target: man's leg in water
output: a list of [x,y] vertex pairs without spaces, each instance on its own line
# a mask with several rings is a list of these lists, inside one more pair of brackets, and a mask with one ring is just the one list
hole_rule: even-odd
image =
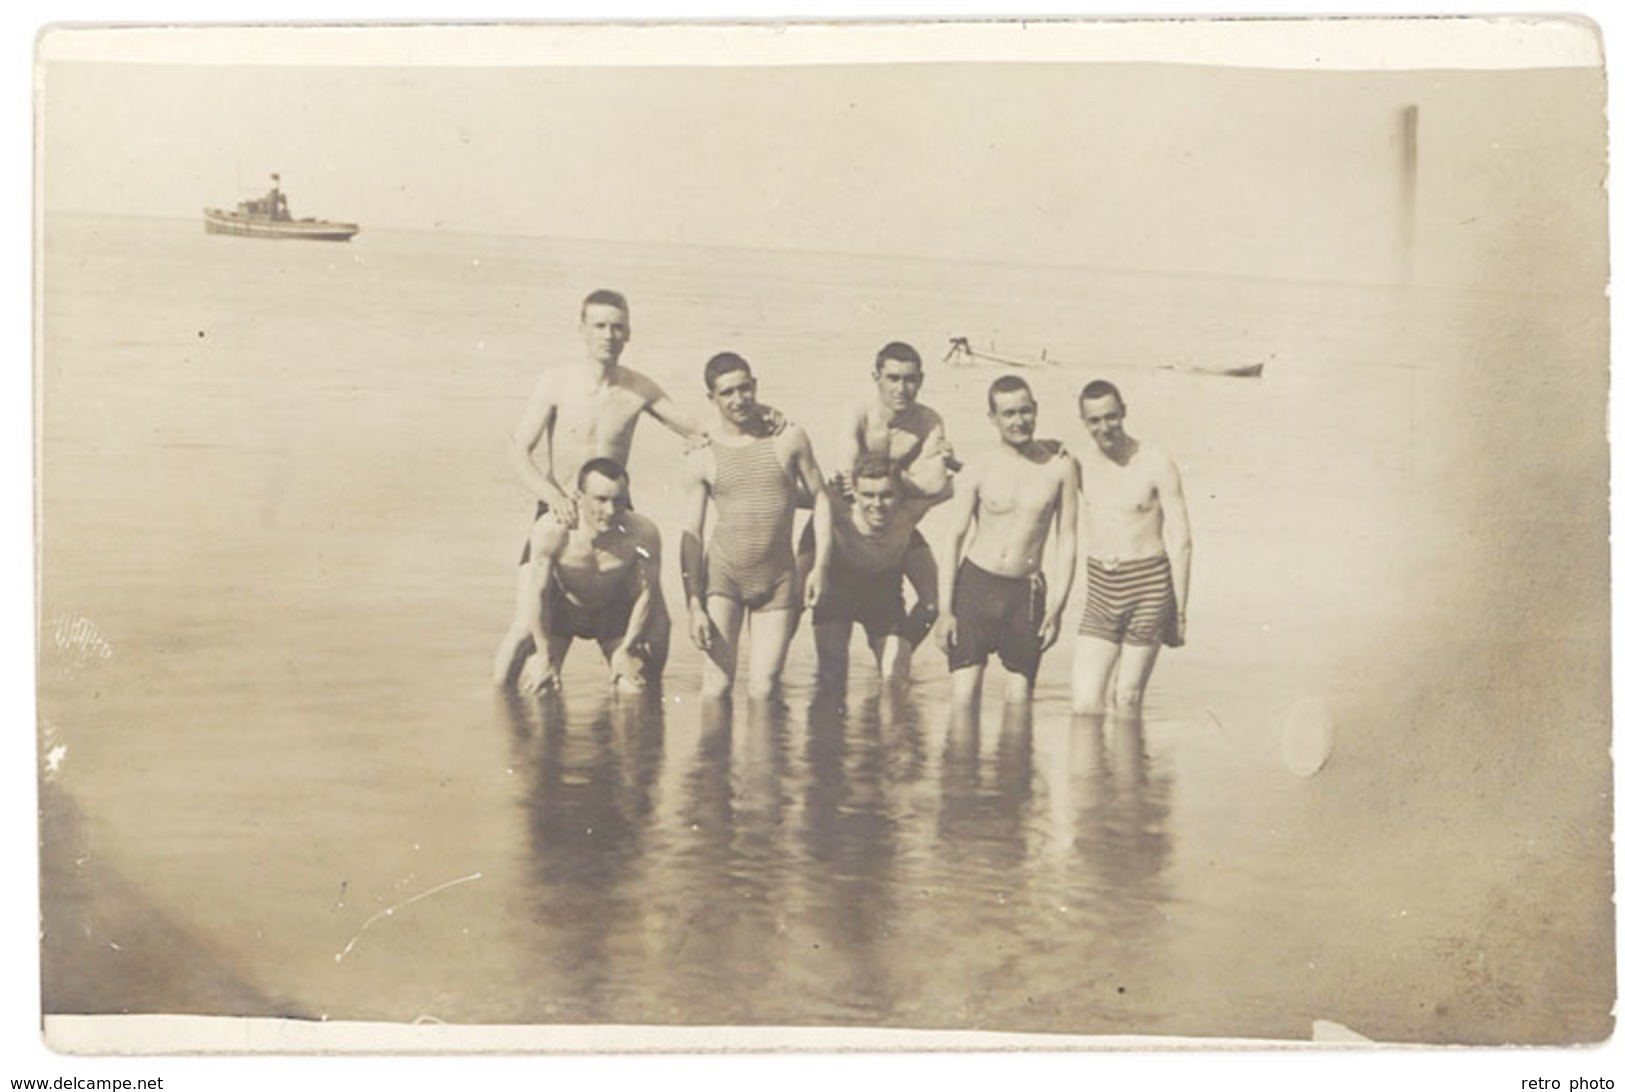
[[706,609],[712,625],[711,645],[702,675],[702,697],[723,698],[731,695],[737,664],[739,638],[745,610],[738,601],[722,596],[712,595],[706,598]]
[[1078,635],[1074,655],[1072,675],[1072,709],[1074,713],[1096,715],[1106,711],[1108,691],[1121,649],[1118,644],[1086,633]]
[[754,700],[767,700],[776,697],[791,638],[794,634],[798,611],[793,608],[787,610],[751,611],[751,648],[748,689],[749,697]]
[[1113,708],[1125,711],[1136,712],[1141,708],[1147,683],[1154,667],[1160,650],[1160,644],[1142,645],[1124,643],[1122,648],[1113,695]]
[[817,658],[817,682],[819,688],[839,697],[844,690],[847,681],[852,623],[849,619],[816,623],[813,627]]

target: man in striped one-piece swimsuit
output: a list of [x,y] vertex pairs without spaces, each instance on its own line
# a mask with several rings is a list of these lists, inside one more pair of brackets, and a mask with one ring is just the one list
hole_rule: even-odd
[[1133,714],[1139,709],[1160,648],[1183,644],[1192,550],[1190,529],[1179,471],[1171,457],[1123,431],[1126,407],[1116,386],[1098,379],[1084,387],[1079,398],[1079,413],[1094,444],[1085,446],[1079,455],[1087,542],[1087,596],[1074,655],[1073,708],[1077,713],[1098,714],[1110,709]]
[[[693,642],[707,655],[702,692],[708,698],[730,695],[737,665],[739,637],[748,614],[750,621],[749,697],[762,700],[775,696],[802,601],[792,536],[798,497],[813,498],[814,561],[806,580],[805,596],[809,606],[820,596],[828,572],[831,514],[823,479],[805,431],[791,424],[774,436],[764,427],[750,365],[735,353],[720,353],[707,362],[704,381],[719,419],[709,445],[689,453],[681,566]],[[716,510],[709,546],[702,546],[705,519],[712,503]]]

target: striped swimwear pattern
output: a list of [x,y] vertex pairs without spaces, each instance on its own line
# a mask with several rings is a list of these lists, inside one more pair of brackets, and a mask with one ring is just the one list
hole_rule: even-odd
[[1154,557],[1117,562],[1106,562],[1093,558],[1087,560],[1088,593],[1085,608],[1078,629],[1079,633],[1126,644],[1148,646],[1163,643],[1165,631],[1176,615],[1170,562],[1165,554]]
[[768,594],[794,567],[792,535],[796,501],[795,487],[779,462],[774,438],[762,438],[740,446],[712,443],[716,471],[712,492],[718,515],[710,544],[712,563],[722,569],[747,599]]

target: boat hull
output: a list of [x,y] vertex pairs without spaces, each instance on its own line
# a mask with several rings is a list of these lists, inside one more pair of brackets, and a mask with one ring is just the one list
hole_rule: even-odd
[[207,208],[204,213],[204,228],[206,233],[265,239],[346,242],[359,232],[359,225],[317,220],[273,220],[262,217],[248,217]]

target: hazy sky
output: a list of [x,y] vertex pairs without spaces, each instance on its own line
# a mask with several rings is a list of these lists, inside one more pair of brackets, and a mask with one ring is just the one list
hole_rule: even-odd
[[[1147,63],[814,65],[767,67],[495,67],[55,63],[44,67],[44,205],[47,210],[186,216],[263,191],[272,170],[281,172],[296,214],[358,221],[366,226],[828,250],[1357,280],[1388,279],[1404,268],[1405,204],[1415,193],[1418,239],[1436,265],[1513,249],[1522,261],[1551,251],[1556,271],[1570,271],[1603,220],[1601,188],[1592,211],[1564,195],[1588,169],[1601,181],[1603,87],[1599,69],[1455,73],[1311,72]],[[1406,189],[1400,117],[1409,104],[1421,107],[1420,180]],[[1605,257],[1596,246],[1580,263],[1592,274]]]

